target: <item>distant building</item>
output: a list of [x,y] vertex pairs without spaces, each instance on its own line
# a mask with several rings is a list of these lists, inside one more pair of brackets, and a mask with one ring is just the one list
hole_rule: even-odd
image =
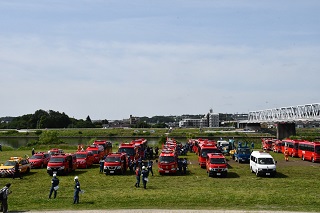
[[210,109],[208,114],[207,115],[207,119],[208,123],[207,127],[219,127],[219,114],[217,113],[213,113],[213,109]]
[[184,119],[179,122],[179,127],[192,128],[196,128],[207,127],[207,118],[205,117],[201,119]]

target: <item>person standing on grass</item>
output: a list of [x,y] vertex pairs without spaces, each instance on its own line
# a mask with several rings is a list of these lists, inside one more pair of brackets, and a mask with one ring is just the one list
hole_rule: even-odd
[[148,162],[148,171],[151,172],[151,173],[153,177],[153,167],[152,169],[153,165],[153,162],[154,161],[150,160]]
[[21,179],[22,179],[20,172],[19,164],[17,161],[14,168],[13,180],[14,179],[18,177]]
[[35,150],[36,149],[32,148],[32,157],[35,153]]
[[2,194],[1,199],[1,207],[0,211],[3,211],[3,213],[7,213],[8,211],[8,205],[7,198],[8,200],[8,195],[12,193],[13,192],[9,190],[9,189],[11,185],[12,184],[8,183],[0,190],[1,196]]
[[104,171],[104,164],[105,160],[102,158],[101,160],[100,158],[99,165],[100,169],[100,173],[103,173]]
[[285,161],[288,161],[289,159],[289,152],[287,148],[286,148],[284,152]]
[[148,170],[144,165],[142,168],[142,173],[141,171],[142,175],[142,178],[144,189],[146,189],[146,187],[148,180],[149,171]]
[[59,180],[56,176],[56,172],[55,174],[54,172],[53,177],[51,181],[51,185],[52,184],[50,189],[49,198],[50,200],[51,198],[51,196],[54,191],[54,199],[56,198],[57,194],[58,187],[59,183]]
[[74,190],[74,197],[73,204],[78,204],[79,202],[79,194],[81,190],[80,185],[80,183],[78,179],[78,176],[75,176],[74,179],[75,183]]
[[140,181],[141,171],[139,166],[138,165],[135,172],[136,178],[136,182],[135,187],[140,187]]

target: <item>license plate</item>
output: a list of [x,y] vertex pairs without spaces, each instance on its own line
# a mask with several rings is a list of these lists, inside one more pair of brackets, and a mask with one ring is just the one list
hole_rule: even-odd
[[270,175],[270,173],[266,173],[266,175]]
[[169,171],[165,171],[165,173],[169,173]]
[[114,173],[114,171],[110,171],[110,173]]
[[222,173],[217,173],[218,176],[222,175],[220,174]]

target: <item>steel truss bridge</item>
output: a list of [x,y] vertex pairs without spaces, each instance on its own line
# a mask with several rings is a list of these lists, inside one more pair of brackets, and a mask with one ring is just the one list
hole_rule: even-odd
[[266,123],[289,122],[295,122],[293,123],[299,122],[316,121],[320,121],[320,106],[319,102],[314,104],[299,105],[297,106],[285,107],[270,109],[249,112],[248,117],[248,121],[247,119],[246,123]]

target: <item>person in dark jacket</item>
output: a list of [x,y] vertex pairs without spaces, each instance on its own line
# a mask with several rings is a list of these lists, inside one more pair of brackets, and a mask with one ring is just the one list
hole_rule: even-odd
[[2,194],[3,192],[3,197],[1,201],[1,207],[0,211],[4,211],[2,212],[6,213],[8,212],[8,205],[7,198],[8,200],[8,195],[12,193],[9,189],[11,185],[12,184],[8,183],[0,190],[1,192]]
[[78,176],[75,176],[74,179],[75,183],[74,190],[74,197],[73,204],[78,204],[79,202],[79,194],[81,190],[80,185],[80,183],[78,179]]
[[20,163],[16,162],[14,169],[13,179],[18,178],[22,179],[20,172],[19,164]]
[[49,199],[51,199],[51,196],[54,191],[54,198],[56,198],[57,194],[58,187],[59,183],[59,179],[57,178],[55,173],[54,172],[53,177],[51,181],[51,186],[49,195]]
[[148,170],[144,165],[142,168],[142,173],[141,171],[142,175],[142,178],[144,189],[146,189],[146,187],[148,180],[149,171]]
[[104,171],[104,164],[105,160],[103,159],[102,158],[99,162],[100,173],[103,173]]
[[153,162],[154,161],[150,160],[148,162],[148,171],[151,172],[151,173],[153,177],[153,167],[152,169],[153,165]]

